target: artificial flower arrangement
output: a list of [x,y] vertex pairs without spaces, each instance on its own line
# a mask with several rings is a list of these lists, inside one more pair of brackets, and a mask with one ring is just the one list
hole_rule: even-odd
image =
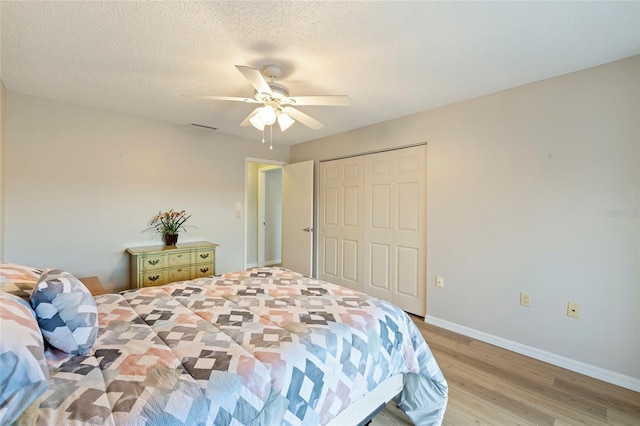
[[149,223],[150,227],[144,230],[143,232],[154,230],[157,232],[162,234],[166,244],[169,245],[176,245],[178,234],[181,230],[186,232],[185,223],[191,216],[186,214],[185,210],[176,211],[172,210],[164,212],[159,211],[159,213],[151,219]]

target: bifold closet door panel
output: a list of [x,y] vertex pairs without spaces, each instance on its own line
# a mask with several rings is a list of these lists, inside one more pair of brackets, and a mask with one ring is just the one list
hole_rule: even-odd
[[396,199],[395,208],[394,248],[395,256],[393,268],[395,275],[394,284],[392,288],[392,301],[406,311],[422,316],[426,314],[426,159],[427,155],[426,146],[421,146],[404,150],[396,151],[394,176],[395,194]]
[[425,315],[426,308],[426,146],[415,147],[365,155],[365,186],[364,190],[365,206],[365,219],[363,236],[364,254],[364,284],[366,293],[391,301],[406,311],[419,315]]
[[362,262],[362,241],[361,237],[363,220],[363,157],[358,157],[350,158],[320,163],[320,194],[319,229],[318,278],[335,283],[363,292]]
[[393,268],[395,255],[394,250],[394,240],[393,236],[396,211],[395,205],[395,187],[393,181],[394,160],[391,152],[376,153],[365,156],[365,177],[364,200],[365,220],[363,236],[364,256],[364,285],[366,293],[392,302]]

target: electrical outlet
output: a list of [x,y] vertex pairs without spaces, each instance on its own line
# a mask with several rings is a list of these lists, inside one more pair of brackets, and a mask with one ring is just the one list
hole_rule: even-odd
[[580,316],[580,305],[576,303],[570,302],[568,302],[567,309],[567,316],[573,318],[578,319]]
[[436,287],[443,288],[444,284],[444,278],[441,276],[437,276],[436,279]]
[[531,295],[527,292],[521,291],[520,294],[520,305],[530,307],[531,305]]

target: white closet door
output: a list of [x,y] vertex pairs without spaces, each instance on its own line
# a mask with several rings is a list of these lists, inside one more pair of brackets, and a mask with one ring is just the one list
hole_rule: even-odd
[[425,145],[320,163],[319,278],[357,290],[390,301],[406,311],[423,316],[426,311],[426,165],[427,147]]
[[363,216],[362,208],[363,202],[364,162],[362,157],[350,158],[320,163],[320,212],[319,216],[320,232],[319,242],[320,248],[318,257],[319,263],[318,278],[344,286],[363,292],[363,265],[362,242]]
[[426,169],[427,149],[426,145],[405,150],[396,151],[395,167],[396,203],[396,217],[394,238],[395,260],[395,280],[393,288],[393,302],[404,310],[422,316],[426,314]]
[[365,292],[385,300],[392,301],[393,273],[392,269],[395,257],[393,236],[396,210],[394,206],[395,202],[395,188],[393,184],[393,158],[389,152],[367,155],[365,162],[365,174],[366,178],[364,196],[365,223],[363,236],[364,256],[364,270]]
[[426,145],[365,156],[365,179],[364,202],[365,217],[363,238],[364,252],[364,285],[366,293],[392,302],[404,310],[422,316],[426,313]]

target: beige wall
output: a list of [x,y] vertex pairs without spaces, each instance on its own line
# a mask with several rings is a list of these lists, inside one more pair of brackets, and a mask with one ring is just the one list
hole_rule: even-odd
[[128,285],[129,258],[125,255],[125,247],[160,243],[159,233],[141,233],[150,218],[160,210],[185,209],[192,217],[187,224],[198,227],[180,235],[180,242],[205,240],[221,244],[216,255],[218,273],[243,269],[244,218],[236,218],[236,202],[244,206],[245,156],[282,161],[288,160],[289,146],[276,146],[273,152],[258,142],[189,127],[184,127],[50,101],[8,92],[7,97],[5,187],[5,257],[7,261],[37,266],[63,268],[78,276],[97,275],[108,290],[120,290]]
[[5,165],[4,167],[5,159],[5,110],[6,110],[5,106],[6,90],[3,82],[0,79],[0,261],[4,261],[4,238],[5,240],[4,223],[5,197],[5,180],[4,175]]
[[[318,160],[428,141],[427,313],[430,321],[506,341],[506,345],[528,348],[534,352],[578,367],[640,388],[640,228],[639,224],[640,200],[640,57],[636,57],[459,103],[292,147],[291,161]],[[578,320],[565,316],[568,301],[581,304],[582,314]],[[519,293],[523,290],[532,294],[532,307],[519,306]],[[435,276],[444,276],[444,289],[435,288]]]

